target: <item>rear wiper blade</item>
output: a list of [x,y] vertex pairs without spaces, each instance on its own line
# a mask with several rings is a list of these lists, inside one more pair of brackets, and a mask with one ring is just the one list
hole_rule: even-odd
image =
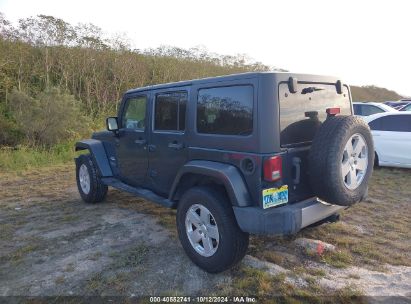
[[304,88],[301,92],[301,94],[305,94],[312,93],[316,91],[324,90],[324,88],[314,87],[308,87]]

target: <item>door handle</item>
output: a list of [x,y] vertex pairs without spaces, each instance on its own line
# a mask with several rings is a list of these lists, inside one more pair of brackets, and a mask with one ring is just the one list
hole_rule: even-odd
[[152,144],[149,144],[148,147],[148,151],[150,152],[154,152],[156,150],[156,146]]
[[138,139],[133,142],[139,145],[145,145],[147,142],[147,140],[143,139]]
[[169,143],[168,146],[169,148],[177,150],[180,150],[184,148],[184,145],[182,143],[172,142],[173,143]]

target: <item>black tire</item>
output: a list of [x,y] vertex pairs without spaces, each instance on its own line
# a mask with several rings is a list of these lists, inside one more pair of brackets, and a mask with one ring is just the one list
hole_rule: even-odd
[[[204,270],[211,273],[217,273],[229,269],[240,261],[246,253],[249,241],[249,234],[241,231],[236,221],[234,213],[228,199],[224,193],[213,187],[200,186],[189,189],[182,197],[179,203],[177,213],[176,220],[179,238],[184,249],[189,258],[198,266]],[[211,213],[218,227],[219,237],[220,238],[217,250],[212,256],[206,257],[201,255],[194,249],[189,240],[187,235],[185,222],[187,212],[194,204],[200,204],[207,208]]]
[[[309,164],[310,184],[315,194],[321,199],[329,203],[345,206],[349,206],[362,200],[366,194],[368,185],[368,181],[372,174],[374,161],[374,149],[372,137],[369,127],[362,119],[354,116],[336,116],[327,118],[319,130],[314,139],[310,150],[309,159]],[[361,183],[354,189],[350,189],[346,187],[341,172],[341,166],[345,145],[353,134],[360,134],[367,144],[368,158],[367,168]]]
[[374,167],[377,167],[378,169],[379,165],[379,158],[377,152],[375,152]]
[[[87,203],[97,203],[103,201],[107,193],[108,189],[107,185],[104,185],[101,181],[97,168],[89,154],[85,155],[80,155],[76,164],[76,177],[78,190],[82,199]],[[80,184],[79,172],[82,165],[86,166],[89,175],[90,181],[90,191],[87,193],[84,192]]]

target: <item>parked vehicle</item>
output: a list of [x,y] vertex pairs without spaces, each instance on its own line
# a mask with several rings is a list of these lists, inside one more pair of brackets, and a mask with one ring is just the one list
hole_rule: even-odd
[[396,113],[381,113],[369,116],[365,118],[369,125],[373,136],[375,149],[375,164],[383,166],[411,168],[411,113],[399,111]]
[[404,100],[394,101],[387,101],[383,103],[395,109],[397,109],[397,110],[405,105],[407,105],[410,101],[411,103],[411,100],[410,100],[402,99]]
[[353,102],[353,106],[354,114],[358,116],[367,116],[379,113],[388,112],[393,112],[397,110],[393,108],[392,107],[382,103],[372,102]]
[[129,90],[124,96],[117,117],[107,118],[107,131],[94,133],[91,139],[76,142],[76,150],[88,150],[88,154],[83,154],[76,158],[76,174],[78,189],[83,200],[89,203],[96,203],[103,200],[110,186],[177,210],[176,222],[180,241],[187,254],[195,264],[209,272],[219,272],[229,268],[242,259],[248,247],[249,233],[260,234],[291,235],[308,226],[328,218],[335,218],[339,211],[362,200],[366,194],[368,182],[373,169],[374,155],[373,141],[368,125],[361,119],[352,115],[351,96],[349,87],[336,78],[288,73],[248,73],[165,84]]
[[411,111],[411,102],[403,106],[398,110],[400,111]]

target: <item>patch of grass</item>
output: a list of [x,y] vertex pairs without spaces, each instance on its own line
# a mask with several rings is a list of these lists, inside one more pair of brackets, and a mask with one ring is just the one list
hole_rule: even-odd
[[59,144],[49,149],[31,148],[23,146],[15,150],[13,149],[0,149],[0,168],[4,171],[20,171],[35,168],[65,163],[72,161],[76,154],[74,150],[74,142]]
[[107,278],[104,282],[106,286],[118,292],[123,293],[127,290],[127,287],[130,281],[130,274],[128,273],[121,272]]
[[334,252],[327,252],[320,257],[321,261],[326,263],[337,268],[345,268],[351,265],[353,260],[352,256],[350,252],[346,250],[337,250]]
[[108,273],[100,273],[95,274],[87,280],[86,287],[92,294],[96,294],[100,295],[104,293],[112,294],[114,292],[120,294],[124,294],[126,291],[130,281],[130,274],[125,272],[121,272],[112,274]]
[[349,287],[336,291],[331,291],[321,286],[318,281],[318,278],[326,274],[321,271],[317,271],[314,269],[307,268],[307,272],[314,274],[318,277],[307,274],[301,277],[297,270],[303,270],[302,266],[298,267],[296,272],[284,273],[274,276],[272,276],[263,271],[248,267],[240,266],[240,268],[232,271],[234,279],[232,283],[228,286],[228,284],[217,287],[226,294],[237,295],[253,295],[258,297],[258,300],[264,302],[269,300],[275,303],[350,303],[349,300],[361,296],[361,292],[354,289],[354,287]]
[[0,231],[0,240],[6,240],[10,239],[13,235],[15,230],[14,227],[14,225],[10,223],[2,223]]
[[134,268],[140,266],[144,261],[149,251],[149,249],[145,244],[141,244],[137,246],[126,252],[122,253],[113,254],[110,256],[114,258],[114,262],[111,267],[111,268],[115,269],[120,268]]
[[350,254],[351,258],[339,254],[331,259],[330,255],[326,259],[327,263],[331,263],[338,267],[351,264],[372,269],[380,269],[383,264],[411,266],[411,242],[409,242],[411,225],[411,189],[408,184],[411,177],[411,170],[403,169],[380,168],[374,171],[369,187],[369,196],[366,201],[361,202],[342,212],[341,221],[336,223],[326,224],[312,228],[308,228],[300,232],[297,236],[318,239],[336,245],[338,249]]
[[114,191],[110,193],[111,197],[110,199],[114,202],[120,207],[135,210],[140,213],[152,215],[152,216],[156,217],[158,223],[169,231],[173,237],[177,237],[176,222],[175,224],[176,214],[176,210],[165,208],[154,203],[146,200],[134,197],[126,193],[123,193],[119,191]]
[[366,243],[355,244],[352,248],[352,252],[361,255],[365,260],[366,261],[373,260],[379,262],[383,262],[385,259],[384,254],[378,251],[376,247],[369,243],[364,242]]
[[317,277],[324,277],[326,276],[326,272],[322,269],[318,268],[304,268],[305,272],[306,273],[307,273],[312,276]]
[[104,279],[102,273],[97,273],[87,280],[86,287],[89,291],[94,291],[95,293],[99,293],[99,292],[102,288],[104,284]]
[[367,299],[364,296],[361,290],[359,290],[356,286],[352,285],[349,285],[336,291],[334,298],[336,302],[344,304],[359,303],[368,303]]
[[89,261],[90,260],[95,261],[99,260],[102,255],[102,253],[100,252],[96,252],[88,256]]
[[72,222],[80,218],[80,216],[76,215],[71,215],[69,214],[64,216],[58,221],[66,223]]
[[274,251],[265,251],[262,253],[262,257],[267,261],[275,264],[282,265],[285,259],[284,256],[280,255]]
[[65,272],[73,272],[75,269],[75,267],[73,263],[70,263],[66,265],[63,270]]
[[164,215],[159,218],[158,223],[172,232],[176,232],[176,225],[175,212],[172,211],[174,210],[168,210],[171,212],[166,212]]
[[[34,168],[15,172],[9,171],[5,172],[0,169],[0,199],[14,202],[18,201],[25,204],[33,204],[51,210],[56,208],[56,204],[49,204],[54,201],[62,202],[72,195],[67,189],[75,186],[75,174],[74,161],[67,164],[50,166],[42,168]],[[24,210],[14,211],[14,204],[12,210],[17,216],[21,217]],[[63,208],[64,204],[59,204],[59,208]],[[22,205],[23,209],[26,206]]]
[[[233,284],[234,288],[240,291],[244,294],[256,295],[261,296],[268,296],[271,290],[271,286],[272,282],[276,279],[270,276],[264,271],[248,267],[244,267],[241,272],[239,276]],[[284,280],[284,275],[280,277]],[[281,281],[279,278],[277,281]]]
[[355,279],[357,280],[361,278],[360,276],[356,274],[350,273],[348,276],[348,278]]
[[10,259],[15,263],[19,263],[22,259],[25,256],[38,249],[38,247],[39,246],[30,244],[31,245],[28,245],[21,247],[13,252],[10,256]]
[[65,281],[65,277],[61,275],[62,276],[58,276],[55,280],[55,283],[58,284],[63,284]]

